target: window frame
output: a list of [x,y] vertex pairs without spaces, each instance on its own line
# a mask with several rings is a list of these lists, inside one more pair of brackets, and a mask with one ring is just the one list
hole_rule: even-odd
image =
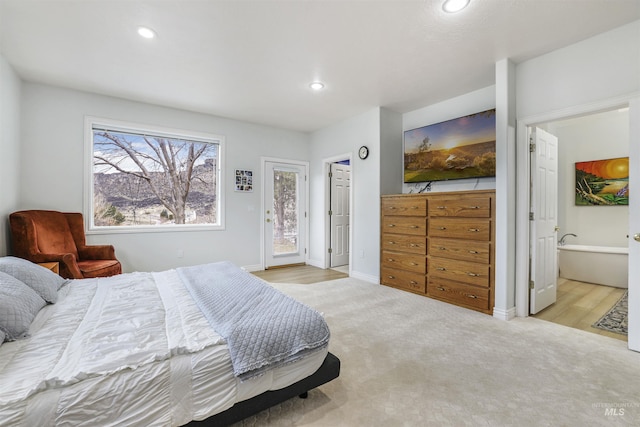
[[[90,116],[85,116],[85,152],[84,207],[85,229],[86,234],[142,233],[201,231],[216,231],[225,229],[225,216],[224,153],[225,137],[221,135],[208,133],[121,121]],[[94,127],[104,128],[109,130],[142,134],[200,142],[218,144],[217,171],[217,204],[218,224],[187,224],[116,226],[95,226],[94,221],[94,181],[93,177],[94,171],[94,152],[93,133]]]

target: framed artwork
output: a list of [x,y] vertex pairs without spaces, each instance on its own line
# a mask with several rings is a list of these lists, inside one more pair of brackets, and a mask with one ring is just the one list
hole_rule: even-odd
[[242,192],[253,192],[253,174],[251,170],[245,170],[235,169],[235,191]]
[[575,204],[585,206],[599,206],[628,205],[629,189],[629,157],[621,157],[609,159],[579,162],[575,162]]
[[494,177],[496,169],[496,145],[495,108],[451,120],[422,127],[404,132],[404,183],[411,183],[485,177]]

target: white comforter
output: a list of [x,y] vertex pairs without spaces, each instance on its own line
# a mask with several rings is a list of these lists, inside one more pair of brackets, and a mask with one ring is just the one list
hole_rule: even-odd
[[193,301],[174,270],[159,273],[134,273],[108,278],[73,281],[61,289],[60,301],[42,309],[32,326],[29,339],[3,344],[0,348],[0,425],[44,426],[49,425],[181,425],[193,419],[202,419],[231,407],[235,403],[271,389],[282,388],[314,372],[321,364],[326,351],[305,359],[300,363],[250,381],[240,382],[233,374],[229,353],[224,341],[210,326]]

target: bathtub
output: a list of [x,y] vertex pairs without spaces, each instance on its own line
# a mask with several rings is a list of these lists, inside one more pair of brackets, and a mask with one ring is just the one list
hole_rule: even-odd
[[578,245],[558,246],[559,276],[567,279],[584,282],[599,284],[621,288],[628,288],[628,247],[609,247]]

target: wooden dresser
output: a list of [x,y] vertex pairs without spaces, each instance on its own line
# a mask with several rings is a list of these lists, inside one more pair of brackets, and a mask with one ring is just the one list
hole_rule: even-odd
[[495,278],[494,264],[495,206],[495,190],[478,190],[477,191],[390,195],[381,197],[381,267],[380,278],[382,284],[416,293],[486,313],[491,314],[494,306]]

